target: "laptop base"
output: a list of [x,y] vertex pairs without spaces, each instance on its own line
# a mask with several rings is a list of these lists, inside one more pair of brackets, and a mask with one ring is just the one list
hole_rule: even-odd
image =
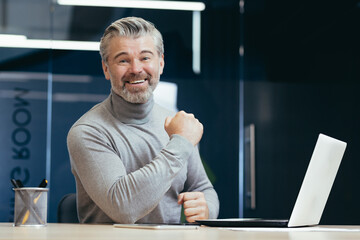
[[288,220],[270,219],[252,218],[254,219],[244,218],[237,218],[232,219],[215,219],[199,220],[195,221],[203,225],[211,227],[288,227]]

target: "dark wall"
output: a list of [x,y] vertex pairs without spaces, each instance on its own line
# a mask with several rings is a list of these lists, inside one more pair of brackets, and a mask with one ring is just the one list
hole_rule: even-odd
[[334,82],[355,81],[360,79],[360,72],[359,68],[360,58],[359,33],[358,29],[360,21],[360,8],[357,0],[336,1],[332,0],[302,1],[298,2],[281,0],[277,1],[256,0],[258,1],[246,1],[245,34],[245,39],[247,62],[246,72],[248,80],[260,80],[290,82],[296,81],[305,82]]
[[357,175],[360,169],[360,165],[357,160],[360,154],[357,149],[359,132],[358,121],[360,113],[357,109],[360,73],[360,34],[358,30],[360,21],[360,9],[356,1],[318,1],[314,2],[308,1],[297,2],[285,1],[255,1],[247,2],[245,45],[246,52],[245,63],[245,125],[254,123],[256,131],[257,189],[257,210],[246,210],[246,216],[261,216],[283,218],[289,217],[312,153],[318,134],[323,133],[347,142],[348,146],[346,151],[321,221],[322,224],[360,224],[356,213],[360,211],[358,204],[360,196],[354,187],[359,181]]
[[358,93],[359,89],[359,84],[330,83],[326,84],[300,83],[282,83],[248,82],[245,87],[247,104],[247,108],[245,112],[246,124],[254,123],[256,128],[256,173],[258,205],[255,211],[248,210],[247,215],[285,218],[289,217],[306,171],[318,134],[322,133],[346,141],[348,145],[321,222],[327,224],[358,224],[358,217],[352,213],[360,211],[358,204],[360,196],[355,186],[358,182],[357,174],[360,169],[360,165],[357,160],[360,154],[357,147],[360,143],[358,138],[359,130],[358,121],[360,114],[355,108],[348,106],[360,101]]
[[203,109],[206,109],[203,120],[206,131],[201,144],[201,151],[205,159],[209,159],[216,177],[216,181],[214,185],[218,193],[220,201],[220,218],[238,217],[239,211],[239,99],[239,49],[240,29],[238,1],[213,1],[207,5],[207,9],[202,15],[202,22],[203,30],[202,41],[203,55],[202,53],[203,68],[201,76],[201,87],[197,93],[199,99]]

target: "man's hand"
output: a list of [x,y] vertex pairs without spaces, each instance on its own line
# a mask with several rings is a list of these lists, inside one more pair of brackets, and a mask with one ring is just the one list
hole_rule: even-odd
[[209,215],[209,212],[207,204],[203,193],[201,192],[187,192],[179,194],[178,199],[178,204],[183,204],[184,212],[185,217],[186,215],[186,220],[189,222],[193,222],[196,220],[208,219]]
[[203,125],[195,118],[193,114],[188,114],[184,111],[180,111],[173,117],[167,117],[165,121],[165,129],[169,136],[169,137],[174,134],[177,134],[182,136],[189,140],[194,146],[199,142],[202,136],[203,132]]

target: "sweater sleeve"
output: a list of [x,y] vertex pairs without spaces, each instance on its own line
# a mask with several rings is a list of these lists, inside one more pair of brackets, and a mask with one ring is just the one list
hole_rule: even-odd
[[194,149],[191,143],[184,138],[178,135],[173,135],[168,143],[150,163],[139,169],[133,172],[127,173],[125,167],[120,158],[113,149],[109,143],[100,132],[90,126],[82,125],[77,125],[70,130],[67,141],[71,161],[72,171],[79,179],[84,189],[95,204],[115,222],[122,223],[133,223],[146,215],[154,209],[171,186],[172,181],[177,174],[182,168]]
[[202,164],[198,149],[197,148],[189,159],[188,164],[187,179],[185,183],[184,191],[189,192],[199,191],[204,193],[206,201],[208,206],[209,212],[209,219],[215,219],[218,217],[219,209],[219,201],[218,196],[206,174],[203,164]]

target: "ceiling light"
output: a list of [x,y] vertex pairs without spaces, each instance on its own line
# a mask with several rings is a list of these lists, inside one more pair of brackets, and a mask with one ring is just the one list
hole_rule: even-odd
[[47,49],[68,50],[80,50],[95,51],[99,51],[100,42],[80,41],[56,40],[36,39],[27,39],[27,37],[23,35],[16,35],[0,34],[0,47],[21,48]]
[[28,38],[24,35],[20,35],[8,34],[0,34],[0,41],[22,41],[27,39]]
[[174,10],[197,11],[203,11],[205,8],[205,4],[201,2],[195,2],[173,1],[167,1],[133,0],[56,0],[59,5],[83,6],[106,7],[111,7],[134,8],[151,9]]

